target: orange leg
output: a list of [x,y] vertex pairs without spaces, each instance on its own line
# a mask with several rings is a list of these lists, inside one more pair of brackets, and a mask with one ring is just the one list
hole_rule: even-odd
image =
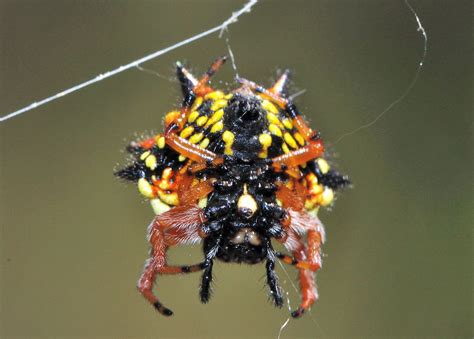
[[313,159],[320,157],[324,152],[324,148],[322,140],[319,139],[315,140],[310,140],[307,145],[293,151],[289,153],[276,157],[272,159],[272,166],[277,170],[283,170],[289,167],[295,167],[303,164]]
[[[286,263],[294,265],[299,269],[299,278],[302,300],[298,309],[292,312],[292,316],[296,318],[301,316],[316,301],[318,297],[315,280],[314,273],[321,268],[322,263],[321,256],[321,244],[324,239],[324,230],[322,225],[318,219],[310,216],[307,213],[294,211],[290,209],[286,210],[290,216],[290,223],[285,228],[287,236],[280,240],[287,249],[292,252],[293,258],[283,254],[276,255]],[[303,234],[307,234],[307,243],[305,244],[302,239]]]
[[223,56],[215,60],[208,70],[202,77],[198,82],[196,86],[193,88],[193,92],[197,95],[199,96],[203,96],[208,93],[213,91],[213,89],[207,85],[210,79],[219,69],[225,62],[227,58]]
[[179,244],[192,243],[198,243],[201,239],[200,232],[200,227],[204,221],[204,217],[201,209],[196,206],[183,206],[176,207],[169,211],[155,217],[149,228],[149,240],[151,244],[151,258],[146,261],[144,270],[138,282],[137,287],[141,294],[162,314],[168,317],[174,313],[164,306],[152,292],[154,282],[158,274],[174,274],[195,272],[205,268],[205,264],[202,263],[190,266],[168,266],[166,262],[166,252],[168,247]]
[[194,161],[202,163],[211,162],[217,159],[217,155],[212,152],[202,148],[192,143],[185,139],[180,137],[176,134],[175,130],[170,130],[165,133],[165,141],[167,145],[180,154]]

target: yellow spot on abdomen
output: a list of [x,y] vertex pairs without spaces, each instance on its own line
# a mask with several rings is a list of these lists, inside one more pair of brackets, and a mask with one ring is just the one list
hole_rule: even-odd
[[271,103],[270,101],[266,100],[262,100],[261,105],[265,110],[270,112],[276,114],[279,112],[276,106]]
[[197,110],[202,103],[203,102],[203,98],[201,97],[197,97],[193,103],[190,109],[192,111],[193,111]]
[[193,144],[195,144],[199,142],[203,139],[204,136],[203,133],[198,133],[193,135],[189,138],[189,142]]
[[196,123],[198,126],[202,126],[207,122],[208,118],[209,117],[203,116],[199,117],[196,121]]
[[207,148],[210,142],[211,141],[207,138],[203,139],[205,140],[202,140],[200,144],[198,145],[203,148]]
[[206,124],[206,127],[214,124],[220,120],[223,116],[224,114],[224,110],[222,109],[220,109],[216,111],[209,119]]
[[194,128],[193,126],[189,126],[187,127],[181,131],[180,136],[181,137],[186,139],[187,138],[194,132]]
[[327,174],[329,172],[330,168],[330,167],[326,160],[322,158],[318,158],[317,161],[317,163],[320,169],[322,174]]
[[188,118],[188,122],[192,123],[193,122],[196,120],[200,113],[197,111],[193,111],[189,114]]
[[155,196],[155,194],[153,188],[149,182],[144,178],[140,178],[138,181],[138,189],[140,193],[144,196],[148,198],[154,198]]
[[149,169],[154,170],[157,166],[157,160],[155,155],[151,154],[145,159],[145,163],[146,167],[151,168]]
[[158,138],[157,143],[158,147],[161,149],[163,149],[164,148],[166,143],[165,142],[165,138],[162,136]]
[[279,137],[282,137],[282,133],[279,127],[275,124],[270,124],[268,128],[271,133]]
[[224,97],[224,93],[221,91],[213,91],[215,92],[211,92],[207,94],[206,94],[204,98],[207,100],[218,100],[223,98]]
[[305,141],[301,134],[297,132],[294,135],[294,137],[301,146],[304,146],[305,145]]
[[291,135],[290,133],[285,133],[284,135],[284,139],[287,144],[294,149],[296,149],[298,146],[295,140]]
[[212,111],[217,111],[217,110],[222,108],[226,106],[227,106],[227,100],[223,99],[219,100],[218,100],[213,103],[210,108],[211,108]]
[[224,122],[220,121],[216,123],[215,123],[212,127],[210,131],[211,133],[215,133],[220,132],[223,128],[223,123]]
[[143,153],[140,155],[140,160],[144,160],[152,153],[149,151],[147,151]]
[[290,130],[293,128],[293,125],[291,121],[287,118],[282,121],[282,122],[285,127]]
[[175,206],[179,204],[179,201],[178,196],[176,192],[168,193],[166,193],[162,191],[158,191],[159,198],[166,204]]
[[231,147],[235,139],[235,135],[231,132],[230,131],[226,131],[222,134],[222,138],[225,144],[225,148],[224,153],[228,155],[231,155],[233,152]]

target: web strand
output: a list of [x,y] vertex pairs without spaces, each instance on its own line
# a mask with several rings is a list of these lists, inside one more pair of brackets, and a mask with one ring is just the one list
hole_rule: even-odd
[[405,0],[405,4],[414,16],[416,20],[418,26],[417,31],[421,32],[423,39],[423,52],[421,57],[416,71],[411,81],[408,86],[402,94],[395,100],[390,104],[371,121],[349,132],[342,135],[336,140],[335,144],[339,143],[343,139],[348,136],[352,135],[375,124],[389,111],[400,102],[405,99],[415,85],[418,79],[424,64],[427,54],[428,37],[425,29],[422,24],[420,19],[416,12],[410,4],[408,0]]
[[175,44],[162,49],[136,60],[112,70],[98,75],[91,79],[62,91],[56,94],[31,104],[18,110],[0,117],[0,122],[2,122],[20,115],[24,113],[53,101],[108,78],[123,72],[129,69],[138,67],[141,64],[156,58],[169,52],[195,41],[219,31],[220,33],[219,38],[228,27],[228,26],[238,21],[238,18],[245,13],[249,13],[258,0],[249,0],[241,9],[235,12],[225,21],[221,24],[208,30],[181,41]]

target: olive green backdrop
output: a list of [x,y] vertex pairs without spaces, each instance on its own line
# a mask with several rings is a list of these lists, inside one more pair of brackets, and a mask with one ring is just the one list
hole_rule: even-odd
[[[303,319],[289,321],[281,338],[421,337],[462,338],[472,337],[472,137],[472,2],[411,0],[429,35],[428,56],[418,82],[408,96],[372,126],[334,144],[341,135],[372,120],[404,91],[414,75],[422,50],[422,39],[414,18],[403,1],[263,1],[230,28],[230,41],[240,75],[269,86],[277,69],[288,67],[294,71],[292,92],[307,89],[296,103],[328,142],[332,160],[353,179],[354,187],[341,194],[332,211],[320,213],[327,230],[324,267],[317,277],[321,299]],[[153,213],[134,187],[115,180],[111,172],[124,161],[123,146],[141,132],[160,131],[164,113],[178,106],[181,92],[174,78],[173,61],[185,60],[197,74],[202,73],[216,56],[227,53],[226,41],[215,34],[143,65],[170,80],[133,69],[0,125],[1,141],[1,310],[0,337],[217,338],[276,338],[289,313],[287,308],[275,309],[267,300],[263,264],[252,267],[218,263],[215,267],[215,293],[209,305],[201,305],[198,300],[199,274],[159,278],[158,288],[162,301],[176,312],[174,317],[165,319],[157,314],[134,289],[148,251],[144,233]],[[219,24],[242,5],[243,1],[31,1],[1,0],[0,5],[1,68],[0,111],[2,115],[75,84]],[[200,261],[200,248],[172,249],[170,262],[184,264]],[[297,277],[292,267],[286,268],[291,279],[278,267],[280,279],[294,309],[300,299],[290,283]],[[217,87],[234,86],[230,63],[212,82]]]

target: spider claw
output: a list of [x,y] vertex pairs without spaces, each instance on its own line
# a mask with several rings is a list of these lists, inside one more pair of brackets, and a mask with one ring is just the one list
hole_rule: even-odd
[[305,313],[306,309],[300,307],[296,310],[292,312],[291,311],[291,316],[294,318],[299,318]]
[[158,301],[156,301],[153,305],[157,311],[161,314],[165,316],[169,316],[173,315],[173,311],[165,307]]

